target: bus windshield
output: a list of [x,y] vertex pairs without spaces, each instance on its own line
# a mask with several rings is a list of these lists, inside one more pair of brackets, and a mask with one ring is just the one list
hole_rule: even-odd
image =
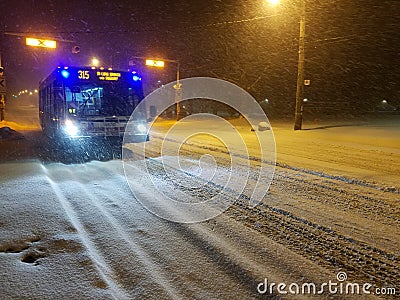
[[136,94],[134,89],[128,87],[124,87],[109,83],[100,85],[92,84],[88,84],[77,86],[65,87],[65,96],[67,107],[67,112],[71,115],[82,117],[95,116],[130,116],[139,101],[139,96]]

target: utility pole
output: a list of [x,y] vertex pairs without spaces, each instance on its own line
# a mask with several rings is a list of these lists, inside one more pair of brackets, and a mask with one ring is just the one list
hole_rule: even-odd
[[177,64],[177,82],[175,86],[174,84],[175,93],[176,111],[176,119],[179,120],[181,119],[181,110],[180,103],[182,100],[182,85],[180,82],[180,63],[179,61],[175,61]]
[[6,80],[4,76],[3,77],[4,68],[2,67],[1,56],[1,51],[0,54],[0,121],[3,121],[5,118],[5,104],[6,86]]
[[295,119],[294,130],[302,130],[303,108],[303,103],[304,81],[304,72],[305,50],[305,29],[306,19],[305,12],[306,14],[305,5],[305,0],[301,0],[301,6],[300,27],[299,44],[299,48],[298,55],[299,53],[298,64],[297,86],[296,93]]
[[0,95],[0,121],[4,121],[5,119],[5,104],[4,95]]

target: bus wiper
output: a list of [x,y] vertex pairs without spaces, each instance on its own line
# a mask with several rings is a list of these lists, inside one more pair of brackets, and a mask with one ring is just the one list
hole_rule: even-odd
[[91,98],[94,94],[91,95],[90,93],[85,93],[87,94],[87,98],[81,105],[80,103],[79,110],[83,109],[81,110],[84,110],[89,100],[91,100]]
[[85,108],[85,107],[87,103],[90,99],[90,95],[88,98],[84,103],[80,104],[79,108],[82,109],[80,108]]

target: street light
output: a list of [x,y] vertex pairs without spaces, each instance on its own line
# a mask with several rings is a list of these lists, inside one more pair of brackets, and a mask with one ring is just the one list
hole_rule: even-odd
[[280,0],[268,0],[268,1],[271,5],[275,5],[279,4]]
[[[145,63],[148,66],[162,68],[165,66],[165,62],[169,62],[177,64],[176,82],[178,82],[174,85],[175,93],[176,112],[176,116],[177,120],[179,120],[181,111],[180,107],[180,103],[182,99],[182,85],[180,82],[180,63],[178,60],[164,59],[146,59]],[[139,58],[141,57],[136,57]]]
[[100,61],[96,58],[95,57],[91,59],[93,60],[91,61],[92,65],[93,66],[97,67],[99,65]]

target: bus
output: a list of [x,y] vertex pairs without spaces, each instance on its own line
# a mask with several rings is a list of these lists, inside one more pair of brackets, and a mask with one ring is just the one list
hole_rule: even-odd
[[134,71],[122,71],[109,69],[89,67],[71,67],[63,66],[55,69],[50,75],[40,82],[39,93],[39,117],[41,126],[45,135],[53,139],[102,139],[122,141],[126,130],[131,143],[148,141],[146,111],[135,113],[136,119],[128,122],[132,113],[136,107],[144,98],[141,79],[138,73]]

